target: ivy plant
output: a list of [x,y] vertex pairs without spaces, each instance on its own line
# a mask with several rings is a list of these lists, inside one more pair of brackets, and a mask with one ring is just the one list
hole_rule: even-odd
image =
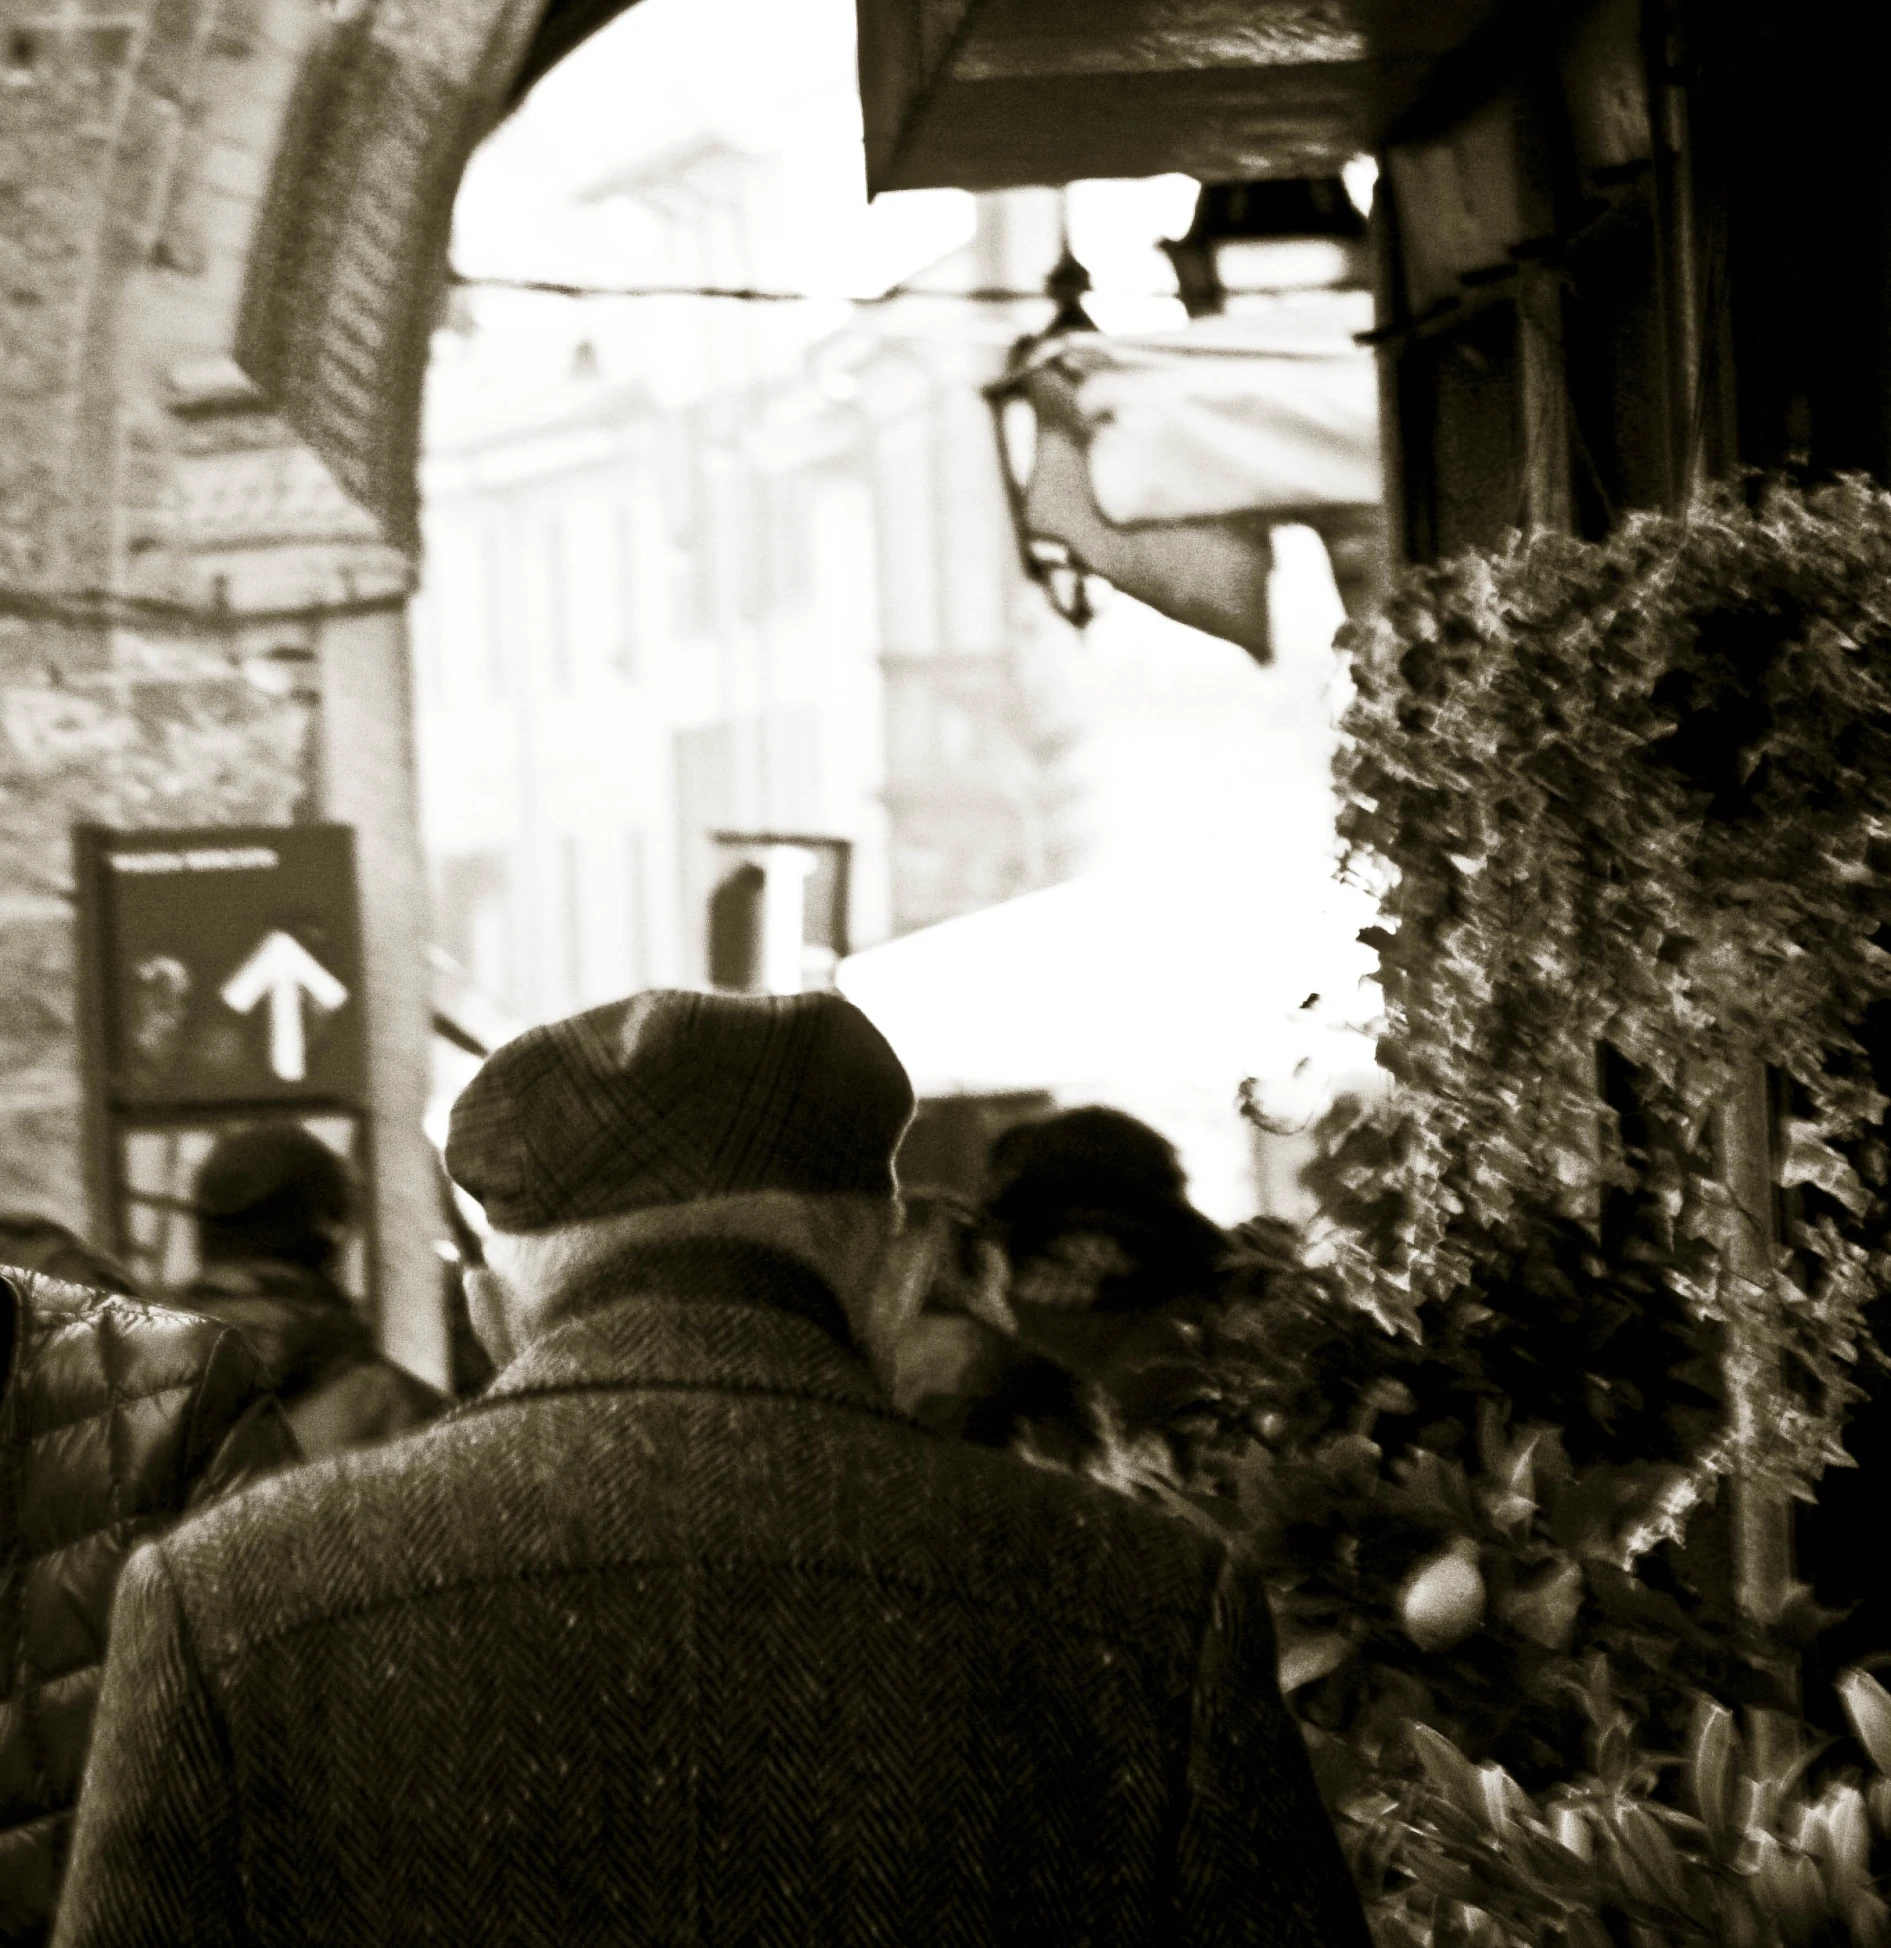
[[[1891,854],[1891,495],[1852,478],[1810,491],[1729,485],[1681,516],[1633,515],[1603,544],[1543,531],[1412,574],[1355,644],[1356,694],[1339,768],[1350,862],[1384,888],[1382,1058],[1399,1085],[1395,1110],[1351,1168],[1338,1159],[1333,1188],[1373,1201],[1372,1224],[1338,1232],[1351,1276],[1388,1318],[1411,1324],[1413,1307],[1474,1277],[1473,1245],[1529,1211],[1558,1210],[1591,1227],[1617,1273],[1657,1279],[1694,1315],[1735,1329],[1749,1372],[1739,1465],[1804,1493],[1838,1454],[1870,1300],[1885,1275],[1886,1107],[1866,1034],[1891,996],[1885,926]],[[1781,1107],[1778,1179],[1793,1221],[1759,1276],[1742,1275],[1727,1242],[1752,1215],[1735,1209],[1716,1152],[1716,1116],[1761,1070]],[[1638,1200],[1629,1231],[1607,1235],[1615,1192]]]
[[[1884,1073],[1891,1042],[1891,494],[1845,479],[1810,491],[1736,482],[1679,516],[1635,515],[1601,544],[1543,532],[1411,573],[1354,641],[1356,690],[1340,762],[1347,867],[1380,892],[1386,1098],[1336,1110],[1308,1176],[1321,1210],[1310,1236],[1260,1221],[1236,1233],[1222,1303],[1154,1385],[1111,1382],[1092,1473],[1246,1538],[1271,1586],[1281,1669],[1382,1943],[1882,1942],[1891,1849],[1891,1699],[1858,1670],[1842,1684],[1854,1741],[1826,1758],[1796,1714],[1795,1662],[1828,1620],[1800,1585],[1775,1617],[1749,1616],[1733,1575],[1725,1485],[1734,1473],[1807,1497],[1835,1459],[1872,1345],[1865,1312],[1890,1270]],[[1726,1105],[1760,1085],[1771,1107],[1775,1214],[1737,1209],[1725,1152]]]

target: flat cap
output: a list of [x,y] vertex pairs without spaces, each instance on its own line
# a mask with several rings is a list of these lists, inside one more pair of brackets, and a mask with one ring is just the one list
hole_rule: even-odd
[[823,992],[777,998],[655,989],[524,1033],[492,1054],[453,1106],[446,1149],[448,1170],[500,1231],[530,1232],[632,1210],[714,1196],[768,1190],[813,1194],[891,1194],[893,1152],[915,1103],[909,1078],[890,1046],[862,1013],[841,996]]

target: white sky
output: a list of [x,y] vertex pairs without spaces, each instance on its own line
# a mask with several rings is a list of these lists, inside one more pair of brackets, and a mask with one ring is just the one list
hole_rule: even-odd
[[[472,160],[456,207],[455,254],[468,274],[599,277],[584,207],[573,200],[601,180],[710,138],[789,170],[800,209],[793,288],[837,292],[877,289],[964,241],[971,231],[971,198],[958,191],[931,192],[886,199],[870,216],[865,193],[850,0],[641,0],[550,74]],[[636,282],[650,267],[624,264],[621,281]]]

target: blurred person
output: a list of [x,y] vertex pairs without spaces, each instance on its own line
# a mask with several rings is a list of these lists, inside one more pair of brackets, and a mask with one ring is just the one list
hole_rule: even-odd
[[1119,1109],[1095,1106],[1067,1110],[1008,1129],[992,1145],[982,1220],[1011,1267],[1007,1294],[1022,1344],[1066,1368],[1090,1394],[1092,1416],[1128,1430],[1160,1420],[1187,1401],[1199,1382],[1194,1357],[1219,1301],[1219,1267],[1228,1243],[1223,1231],[1188,1202],[1184,1173],[1173,1145],[1155,1129]]
[[473,1290],[480,1329],[506,1365],[480,1400],[403,1443],[334,1457],[217,1511],[141,1556],[126,1582],[58,1942],[65,1948],[167,1943],[647,1942],[1273,1944],[1275,1948],[1366,1948],[1363,1917],[1276,1683],[1274,1640],[1259,1579],[1225,1542],[1086,1483],[929,1433],[893,1411],[878,1385],[898,1217],[891,1156],[914,1099],[900,1062],[861,1013],[833,993],[767,997],[652,992],[528,1032],[492,1056],[454,1107],[447,1162],[493,1225]]
[[897,1404],[933,1426],[1073,1469],[1103,1462],[1111,1440],[1157,1426],[1187,1406],[1200,1388],[1203,1328],[1216,1311],[1225,1234],[1189,1203],[1178,1153],[1159,1132],[1127,1113],[1093,1105],[1014,1124],[995,1139],[986,1159],[986,1194],[978,1206],[929,1213],[938,1237],[927,1257],[924,1298],[913,1298],[894,1371]]
[[1012,1266],[1012,1303],[1048,1313],[1080,1312],[1119,1316],[1154,1311],[1213,1293],[1226,1240],[1222,1231],[1188,1202],[1185,1176],[1173,1145],[1151,1126],[1120,1110],[1092,1105],[1013,1125],[995,1140],[988,1157],[984,1218]]
[[883,1346],[887,1388],[895,1406],[934,1431],[993,1447],[1009,1446],[1029,1427],[1040,1431],[1040,1448],[1049,1430],[1079,1423],[1083,1406],[1069,1370],[1024,1345],[1008,1296],[1009,1268],[1001,1249],[982,1227],[975,1207],[953,1194],[928,1190],[905,1199],[902,1227],[880,1280],[876,1331]]
[[238,1329],[251,1344],[305,1454],[312,1458],[401,1434],[429,1421],[448,1404],[446,1396],[387,1357],[336,1274],[359,1204],[352,1173],[345,1160],[299,1123],[281,1120],[238,1127],[219,1137],[198,1170],[192,1196],[201,1271],[178,1302]]
[[[0,1259],[35,1261],[0,1273],[0,1586],[0,1942],[43,1943],[50,1930],[91,1731],[114,1591],[128,1555],[192,1508],[296,1460],[294,1442],[241,1335],[209,1320],[135,1299],[121,1270],[64,1227],[45,1219],[12,1215],[0,1220]],[[92,1289],[49,1274],[82,1272],[99,1283]]]

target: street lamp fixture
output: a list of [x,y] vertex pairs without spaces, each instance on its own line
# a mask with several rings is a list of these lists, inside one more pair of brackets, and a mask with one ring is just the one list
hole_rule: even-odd
[[1366,222],[1342,176],[1203,184],[1190,228],[1183,237],[1161,244],[1175,268],[1180,296],[1191,317],[1212,316],[1251,298],[1272,299],[1293,291],[1365,288],[1369,282]]
[[1099,329],[1082,301],[1093,285],[1090,275],[1065,240],[1060,258],[1046,279],[1045,292],[1057,307],[1045,329],[1021,338],[1012,347],[1004,377],[985,390],[993,414],[1008,506],[1024,573],[1041,588],[1056,613],[1078,631],[1087,627],[1095,613],[1088,587],[1089,575],[1066,542],[1036,530],[1028,505],[1040,449],[1038,410],[1030,389],[1030,373],[1041,347],[1066,335]]

